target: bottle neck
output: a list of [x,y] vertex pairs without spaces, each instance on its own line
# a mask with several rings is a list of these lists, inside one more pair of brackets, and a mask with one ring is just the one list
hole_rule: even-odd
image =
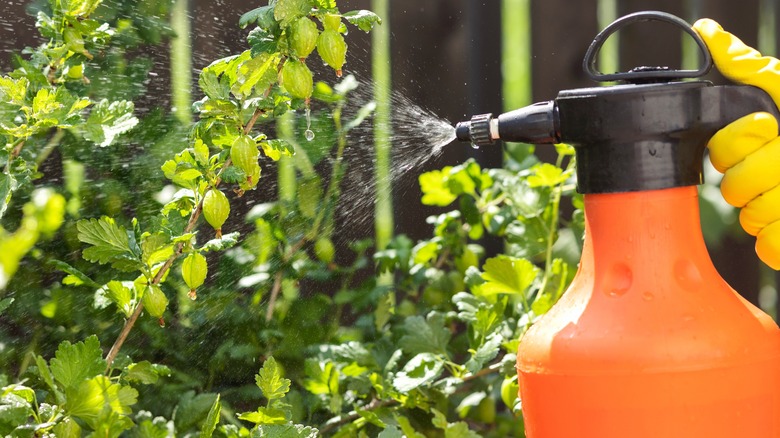
[[704,274],[718,275],[709,257],[701,231],[697,189],[695,185],[668,189],[634,192],[585,195],[586,232],[580,268],[582,274],[615,271],[626,271],[635,275],[650,276],[647,280],[652,281],[652,276],[685,276],[694,271],[699,279]]

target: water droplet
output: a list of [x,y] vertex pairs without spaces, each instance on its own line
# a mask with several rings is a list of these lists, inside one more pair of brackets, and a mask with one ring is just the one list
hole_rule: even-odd
[[311,129],[307,129],[305,132],[305,137],[307,141],[311,141],[315,138],[315,134],[314,133]]
[[642,294],[642,298],[646,301],[651,301],[655,298],[654,297],[653,293],[646,291]]
[[479,149],[479,145],[478,145],[474,143],[471,144],[471,145],[474,150]]
[[607,275],[607,278],[605,284],[605,289],[608,295],[614,297],[618,297],[624,295],[630,288],[633,282],[633,275],[631,269],[625,264],[619,263],[612,266]]

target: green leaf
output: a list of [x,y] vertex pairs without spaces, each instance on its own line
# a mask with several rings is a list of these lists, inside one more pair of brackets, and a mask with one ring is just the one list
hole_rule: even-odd
[[7,208],[11,201],[12,194],[16,190],[18,186],[17,181],[14,176],[6,173],[0,173],[0,218],[2,218],[7,209]]
[[147,235],[142,238],[141,245],[142,261],[148,266],[154,266],[155,264],[163,262],[173,255],[173,245],[169,240],[168,236],[165,233],[159,232],[158,233]]
[[38,369],[38,373],[42,379],[53,392],[58,395],[61,395],[55,385],[54,380],[49,367],[44,359],[39,355],[35,355],[36,365]]
[[372,30],[374,26],[382,23],[381,18],[376,14],[367,10],[356,10],[348,12],[343,15],[349,22],[365,32],[368,32]]
[[241,28],[245,28],[252,23],[256,23],[261,27],[267,29],[275,24],[274,13],[274,5],[267,5],[265,6],[259,7],[243,14],[239,20],[239,25]]
[[274,139],[266,141],[260,142],[260,145],[265,155],[277,162],[282,156],[292,156],[295,152],[293,145],[289,142],[281,139]]
[[97,144],[102,147],[108,146],[112,144],[116,137],[130,130],[138,124],[139,120],[133,115],[134,105],[132,101],[120,101],[110,102],[104,98],[93,107],[86,121],[83,134],[85,139]]
[[272,355],[264,363],[255,379],[257,385],[262,391],[264,396],[269,400],[281,399],[289,391],[291,380],[283,378],[281,369]]
[[[247,96],[251,95],[253,89],[264,91],[277,81],[277,68],[280,58],[278,54],[260,53],[257,56],[245,62],[239,67],[237,80],[238,88],[238,93]],[[253,57],[255,55],[253,45]]]
[[256,411],[243,413],[238,416],[239,419],[251,422],[257,424],[267,425],[282,424],[286,424],[288,420],[285,410],[274,408],[267,408],[261,407]]
[[74,420],[72,418],[66,417],[55,426],[52,430],[55,437],[62,438],[82,438],[82,430],[78,423]]
[[98,219],[90,219],[77,221],[78,239],[82,242],[93,246],[84,250],[82,255],[86,260],[102,264],[111,263],[115,268],[131,272],[141,266],[141,262],[131,248],[127,230],[116,224],[112,218],[102,217]]
[[526,292],[536,279],[539,271],[531,262],[525,259],[520,259],[504,255],[501,255],[487,260],[483,268],[485,270],[481,277],[487,282],[480,287],[480,293],[485,295],[506,294],[518,294],[524,296]]
[[228,100],[230,97],[230,87],[225,83],[221,82],[214,70],[204,69],[199,76],[199,85],[201,89],[209,98],[219,100]]
[[[10,387],[4,387],[0,393],[0,434],[4,431],[19,430],[29,423],[29,419],[35,415],[31,403],[12,391]],[[34,436],[31,434],[20,435],[3,433],[3,435],[8,437],[25,436]]]
[[552,187],[564,182],[569,178],[570,174],[562,169],[549,163],[542,163],[536,165],[531,168],[532,174],[527,179],[528,185],[533,188],[536,187]]
[[132,290],[133,286],[132,282],[122,282],[113,280],[106,284],[102,289],[107,297],[111,300],[124,315],[128,318],[133,312],[136,304],[134,299]]
[[278,41],[275,34],[266,29],[259,27],[257,27],[250,32],[247,37],[247,41],[251,49],[251,56],[255,57],[262,54],[269,56],[277,51],[278,47]]
[[84,341],[73,344],[67,341],[62,342],[55,353],[55,357],[51,359],[50,366],[53,377],[66,389],[79,385],[85,380],[101,374],[106,369],[106,363],[103,359],[99,341],[96,335],[92,335]]
[[161,376],[170,376],[170,369],[163,365],[152,364],[148,361],[142,361],[140,362],[131,364],[127,366],[126,371],[123,375],[124,379],[131,381],[135,381],[144,384],[155,384]]
[[[110,381],[108,377],[100,375],[91,379],[83,381],[77,386],[66,391],[67,399],[65,410],[67,414],[82,419],[93,428],[97,427],[100,418],[120,417],[129,415],[132,411],[130,407],[136,403],[138,394],[136,390],[130,387],[126,387]],[[103,425],[107,423],[102,420]]]
[[492,333],[487,338],[479,347],[476,351],[471,350],[471,358],[466,362],[465,367],[471,374],[475,374],[482,369],[486,363],[494,359],[497,355],[504,340],[500,334],[496,333]]
[[240,236],[240,232],[231,232],[233,233],[226,234],[219,238],[212,239],[206,242],[200,250],[204,252],[215,251],[223,251],[228,249],[236,245]]
[[332,9],[337,7],[336,0],[314,0],[316,7],[323,9]]
[[307,15],[311,12],[312,4],[310,0],[278,0],[274,10],[274,18],[279,21],[282,27],[287,26],[288,24],[296,19]]
[[219,394],[218,394],[207,416],[202,425],[200,434],[200,438],[211,438],[216,427],[219,421],[220,413],[221,409],[220,398]]
[[444,366],[443,362],[440,357],[431,353],[420,353],[413,357],[395,377],[393,381],[393,386],[399,391],[406,393],[434,381],[443,372]]
[[339,373],[332,362],[321,362],[315,359],[307,359],[305,363],[305,370],[307,378],[304,382],[304,387],[311,393],[317,395],[338,394],[338,385]]
[[377,437],[380,438],[404,438],[405,436],[402,430],[392,425],[390,425],[383,430]]
[[65,262],[56,259],[47,262],[55,268],[70,275],[63,279],[63,284],[68,284],[76,286],[84,285],[96,289],[101,287],[100,285],[91,279],[85,274]]
[[442,206],[446,206],[452,203],[458,197],[450,189],[447,185],[445,179],[452,168],[448,166],[442,169],[424,173],[419,176],[419,181],[422,192],[423,192],[422,203],[426,205]]
[[441,412],[432,407],[431,412],[435,415],[431,422],[434,426],[445,431],[444,438],[480,438],[480,435],[468,429],[468,424],[464,422],[450,423],[447,420],[446,416]]
[[21,106],[25,105],[27,92],[28,88],[30,84],[28,79],[24,77],[17,79],[13,79],[7,76],[0,77],[0,100],[14,105]]
[[8,297],[10,298],[5,298],[1,300],[0,301],[0,316],[12,305],[16,298],[12,298]]
[[62,2],[65,14],[75,17],[84,17],[88,16],[94,12],[103,0],[68,0]]
[[444,318],[441,313],[431,312],[426,319],[418,315],[406,318],[403,325],[403,329],[406,334],[400,339],[399,344],[404,351],[409,354],[415,354],[428,352],[438,354],[447,354],[447,347],[452,334],[444,324]]
[[202,420],[206,418],[212,407],[217,396],[216,394],[207,393],[195,395],[193,391],[189,391],[181,395],[173,417],[174,421],[175,430],[180,431],[186,431],[196,427]]
[[262,438],[318,438],[320,432],[316,429],[311,427],[298,424],[287,424],[283,425],[262,425],[257,428],[252,435],[253,438],[257,437]]

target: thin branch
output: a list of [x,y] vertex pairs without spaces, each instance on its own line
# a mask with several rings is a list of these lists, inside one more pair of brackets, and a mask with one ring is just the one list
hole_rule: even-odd
[[[361,416],[357,411],[352,411],[348,413],[340,416],[334,417],[327,421],[324,426],[320,431],[321,434],[325,434],[339,425],[353,421],[357,419]],[[395,400],[389,399],[384,400],[374,399],[361,411],[369,411],[399,403]]]
[[[107,366],[106,373],[108,373],[119,351],[143,310],[143,303],[139,302],[130,318],[126,321],[119,335],[115,341],[106,357]],[[158,285],[166,273],[172,266],[175,261],[181,254],[184,246],[184,242],[180,242],[175,245],[174,253],[166,261],[157,273],[152,281],[152,284]],[[203,205],[203,199],[202,197],[195,209],[192,213],[183,234],[191,232],[195,227],[202,211]],[[251,130],[262,112],[257,109],[244,129],[244,133],[248,134]],[[228,158],[218,173],[213,189],[217,188],[221,182],[221,175],[231,164],[230,158]]]
[[268,307],[266,313],[266,322],[270,322],[273,316],[275,304],[279,293],[281,289],[282,281],[283,277],[281,269],[275,274],[269,302]]

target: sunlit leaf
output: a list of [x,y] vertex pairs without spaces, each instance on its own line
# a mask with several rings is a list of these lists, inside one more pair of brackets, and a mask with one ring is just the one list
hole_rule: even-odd
[[312,6],[311,0],[278,0],[274,10],[274,18],[283,26],[285,26],[296,19],[307,15],[311,12]]
[[365,32],[368,32],[372,30],[374,26],[382,23],[381,18],[376,14],[367,10],[356,10],[348,12],[343,15],[349,22]]
[[273,425],[276,424],[286,424],[288,421],[285,411],[281,409],[260,407],[257,411],[243,413],[238,416],[239,419],[251,422],[257,424]]
[[105,99],[94,105],[84,126],[84,138],[103,147],[111,145],[114,141],[116,137],[130,130],[138,124],[138,120],[133,114],[134,110],[134,106],[133,102],[127,101],[120,101],[110,102]]
[[274,425],[260,425],[257,429],[253,431],[253,437],[264,438],[318,438],[319,434],[318,430],[309,426],[306,426],[298,424],[278,424]]
[[404,392],[408,392],[431,382],[435,380],[443,371],[443,362],[438,356],[431,353],[420,353],[415,356],[403,367],[402,371],[398,372],[393,380],[393,386],[399,391]]
[[504,255],[500,255],[496,257],[488,259],[483,267],[484,271],[482,277],[487,282],[480,287],[480,292],[487,295],[502,294],[515,294],[524,295],[528,289],[536,279],[539,270],[529,261],[525,259],[520,259]]
[[106,364],[102,357],[102,351],[97,337],[93,335],[89,337],[84,341],[73,344],[67,341],[62,342],[55,353],[55,357],[51,359],[50,364],[51,371],[53,376],[63,387],[68,388],[74,387],[80,384],[85,380],[100,374],[105,370]]
[[220,413],[221,412],[220,395],[218,394],[207,416],[202,425],[200,433],[200,438],[211,438],[216,427],[219,421]]
[[419,176],[419,181],[423,194],[422,203],[426,205],[446,206],[452,203],[457,197],[446,184],[445,178],[449,173],[452,167],[445,167],[440,170],[436,170],[424,173]]
[[291,380],[282,377],[282,371],[276,361],[273,357],[269,357],[264,363],[255,379],[257,385],[261,390],[267,399],[272,400],[282,398],[289,391]]
[[126,229],[116,224],[112,218],[102,217],[103,218],[82,220],[77,222],[78,237],[80,241],[92,245],[83,251],[82,255],[86,260],[103,264],[110,263],[118,269],[127,270],[133,270],[142,264],[136,254],[132,251]]
[[261,27],[267,29],[271,23],[275,23],[274,14],[274,5],[265,5],[267,6],[262,6],[245,13],[239,18],[239,27],[244,28],[252,23],[256,23]]

